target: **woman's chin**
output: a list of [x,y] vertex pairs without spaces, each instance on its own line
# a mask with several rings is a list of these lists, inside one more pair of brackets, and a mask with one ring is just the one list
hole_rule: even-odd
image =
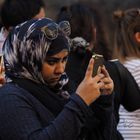
[[50,87],[53,87],[57,85],[58,83],[58,81],[49,81],[51,82],[47,82]]

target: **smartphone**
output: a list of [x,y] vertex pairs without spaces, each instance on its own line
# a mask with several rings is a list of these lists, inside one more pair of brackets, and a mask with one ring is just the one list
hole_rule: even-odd
[[97,54],[93,54],[95,55],[92,55],[93,60],[94,58],[94,63],[93,74],[92,75],[93,77],[97,75],[99,67],[100,65],[102,68],[104,61],[103,55]]

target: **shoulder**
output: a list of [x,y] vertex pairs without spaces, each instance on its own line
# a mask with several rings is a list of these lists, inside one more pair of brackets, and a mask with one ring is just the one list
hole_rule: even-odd
[[133,60],[129,60],[124,63],[124,66],[131,72],[136,71],[134,70],[140,69],[140,59],[131,59]]
[[28,104],[28,105],[30,104],[33,97],[31,96],[29,92],[21,88],[17,85],[12,83],[8,83],[6,84],[2,87],[0,89],[0,106],[8,105],[10,106],[11,104],[11,106],[23,104]]
[[23,95],[19,93],[22,93],[27,92],[25,90],[21,88],[17,85],[13,83],[9,82],[11,83],[7,83],[0,88],[0,96],[13,95],[11,94],[19,95]]
[[111,76],[112,74],[112,77],[117,77],[115,76],[119,77],[116,75],[120,75],[120,70],[122,73],[127,71],[127,69],[122,65],[124,64],[122,64],[116,59],[114,60],[105,61],[105,63],[104,63],[106,68],[108,71]]
[[139,87],[140,87],[140,59],[131,59],[133,60],[126,61],[124,64],[124,65],[132,75],[136,81]]
[[107,61],[107,65],[109,65],[109,67],[114,69],[116,71],[126,71],[124,72],[128,71],[126,67],[117,59],[115,59]]

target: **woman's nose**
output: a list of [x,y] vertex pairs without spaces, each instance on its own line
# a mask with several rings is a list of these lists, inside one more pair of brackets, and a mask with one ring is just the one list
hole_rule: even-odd
[[65,68],[65,64],[61,62],[60,62],[56,65],[55,72],[55,73],[60,74],[62,74],[64,72]]

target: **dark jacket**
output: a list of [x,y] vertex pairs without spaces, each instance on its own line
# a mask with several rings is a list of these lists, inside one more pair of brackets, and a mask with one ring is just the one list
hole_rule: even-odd
[[[114,97],[110,98],[110,100],[105,99],[109,97],[100,97],[91,105],[94,112],[100,116],[100,119],[105,121],[108,128],[112,129],[109,133],[109,131],[103,136],[105,137],[95,137],[94,132],[91,131],[87,140],[91,140],[96,139],[101,140],[108,139],[108,135],[111,136],[110,139],[115,140],[123,140],[122,136],[121,135],[118,131],[117,129],[117,125],[119,121],[119,107],[121,103],[128,111],[133,111],[139,108],[140,108],[140,91],[134,79],[130,73],[128,71],[122,64],[118,62],[118,65],[115,62],[105,61],[104,64],[114,82]],[[87,66],[92,55],[91,52],[87,51],[88,52],[84,54],[80,54],[76,52],[71,52],[69,58],[66,69],[66,71],[68,75],[71,87],[73,87],[71,91],[69,92],[74,92],[78,85],[82,80],[84,77],[86,70]],[[102,103],[102,109],[107,107],[106,105],[108,104],[108,110],[110,110],[110,111],[105,111],[104,113],[108,114],[108,119],[104,119],[104,115],[102,113],[104,112],[99,111],[98,108]],[[113,108],[112,121],[109,117],[111,111]],[[103,131],[101,131],[97,133],[101,136]],[[109,107],[109,103],[111,103],[111,99],[112,99],[112,104],[110,104],[110,109]],[[118,66],[119,66],[121,70],[120,74],[120,70],[118,70]],[[102,124],[104,124],[103,121]]]
[[[114,136],[112,130],[114,130],[114,126],[115,127],[113,123],[114,121],[113,107],[114,101],[114,93],[112,94],[108,96],[100,96],[95,102],[90,105],[90,107],[94,113],[94,117],[93,119],[91,115],[91,118],[88,120],[92,120],[92,122],[88,121],[90,122],[87,125],[87,135],[86,140],[94,140],[92,139],[99,140],[114,140],[113,137]],[[91,58],[91,55],[88,55],[88,53],[85,55],[81,54],[77,54],[77,52],[71,52],[69,57],[66,69],[69,79],[69,83],[67,89],[68,89],[70,93],[75,92],[79,84],[83,79],[84,78],[88,63],[89,63],[89,59]],[[96,121],[96,125],[93,127],[92,123]]]
[[65,105],[62,110],[56,118],[51,111],[47,108],[36,98],[26,90],[13,83],[8,83],[10,84],[6,84],[1,88],[0,89],[0,139],[3,140],[80,140],[80,136],[81,130],[84,125],[87,116],[90,116],[90,112],[91,110],[89,108],[78,95],[75,94],[70,97],[69,101]]

